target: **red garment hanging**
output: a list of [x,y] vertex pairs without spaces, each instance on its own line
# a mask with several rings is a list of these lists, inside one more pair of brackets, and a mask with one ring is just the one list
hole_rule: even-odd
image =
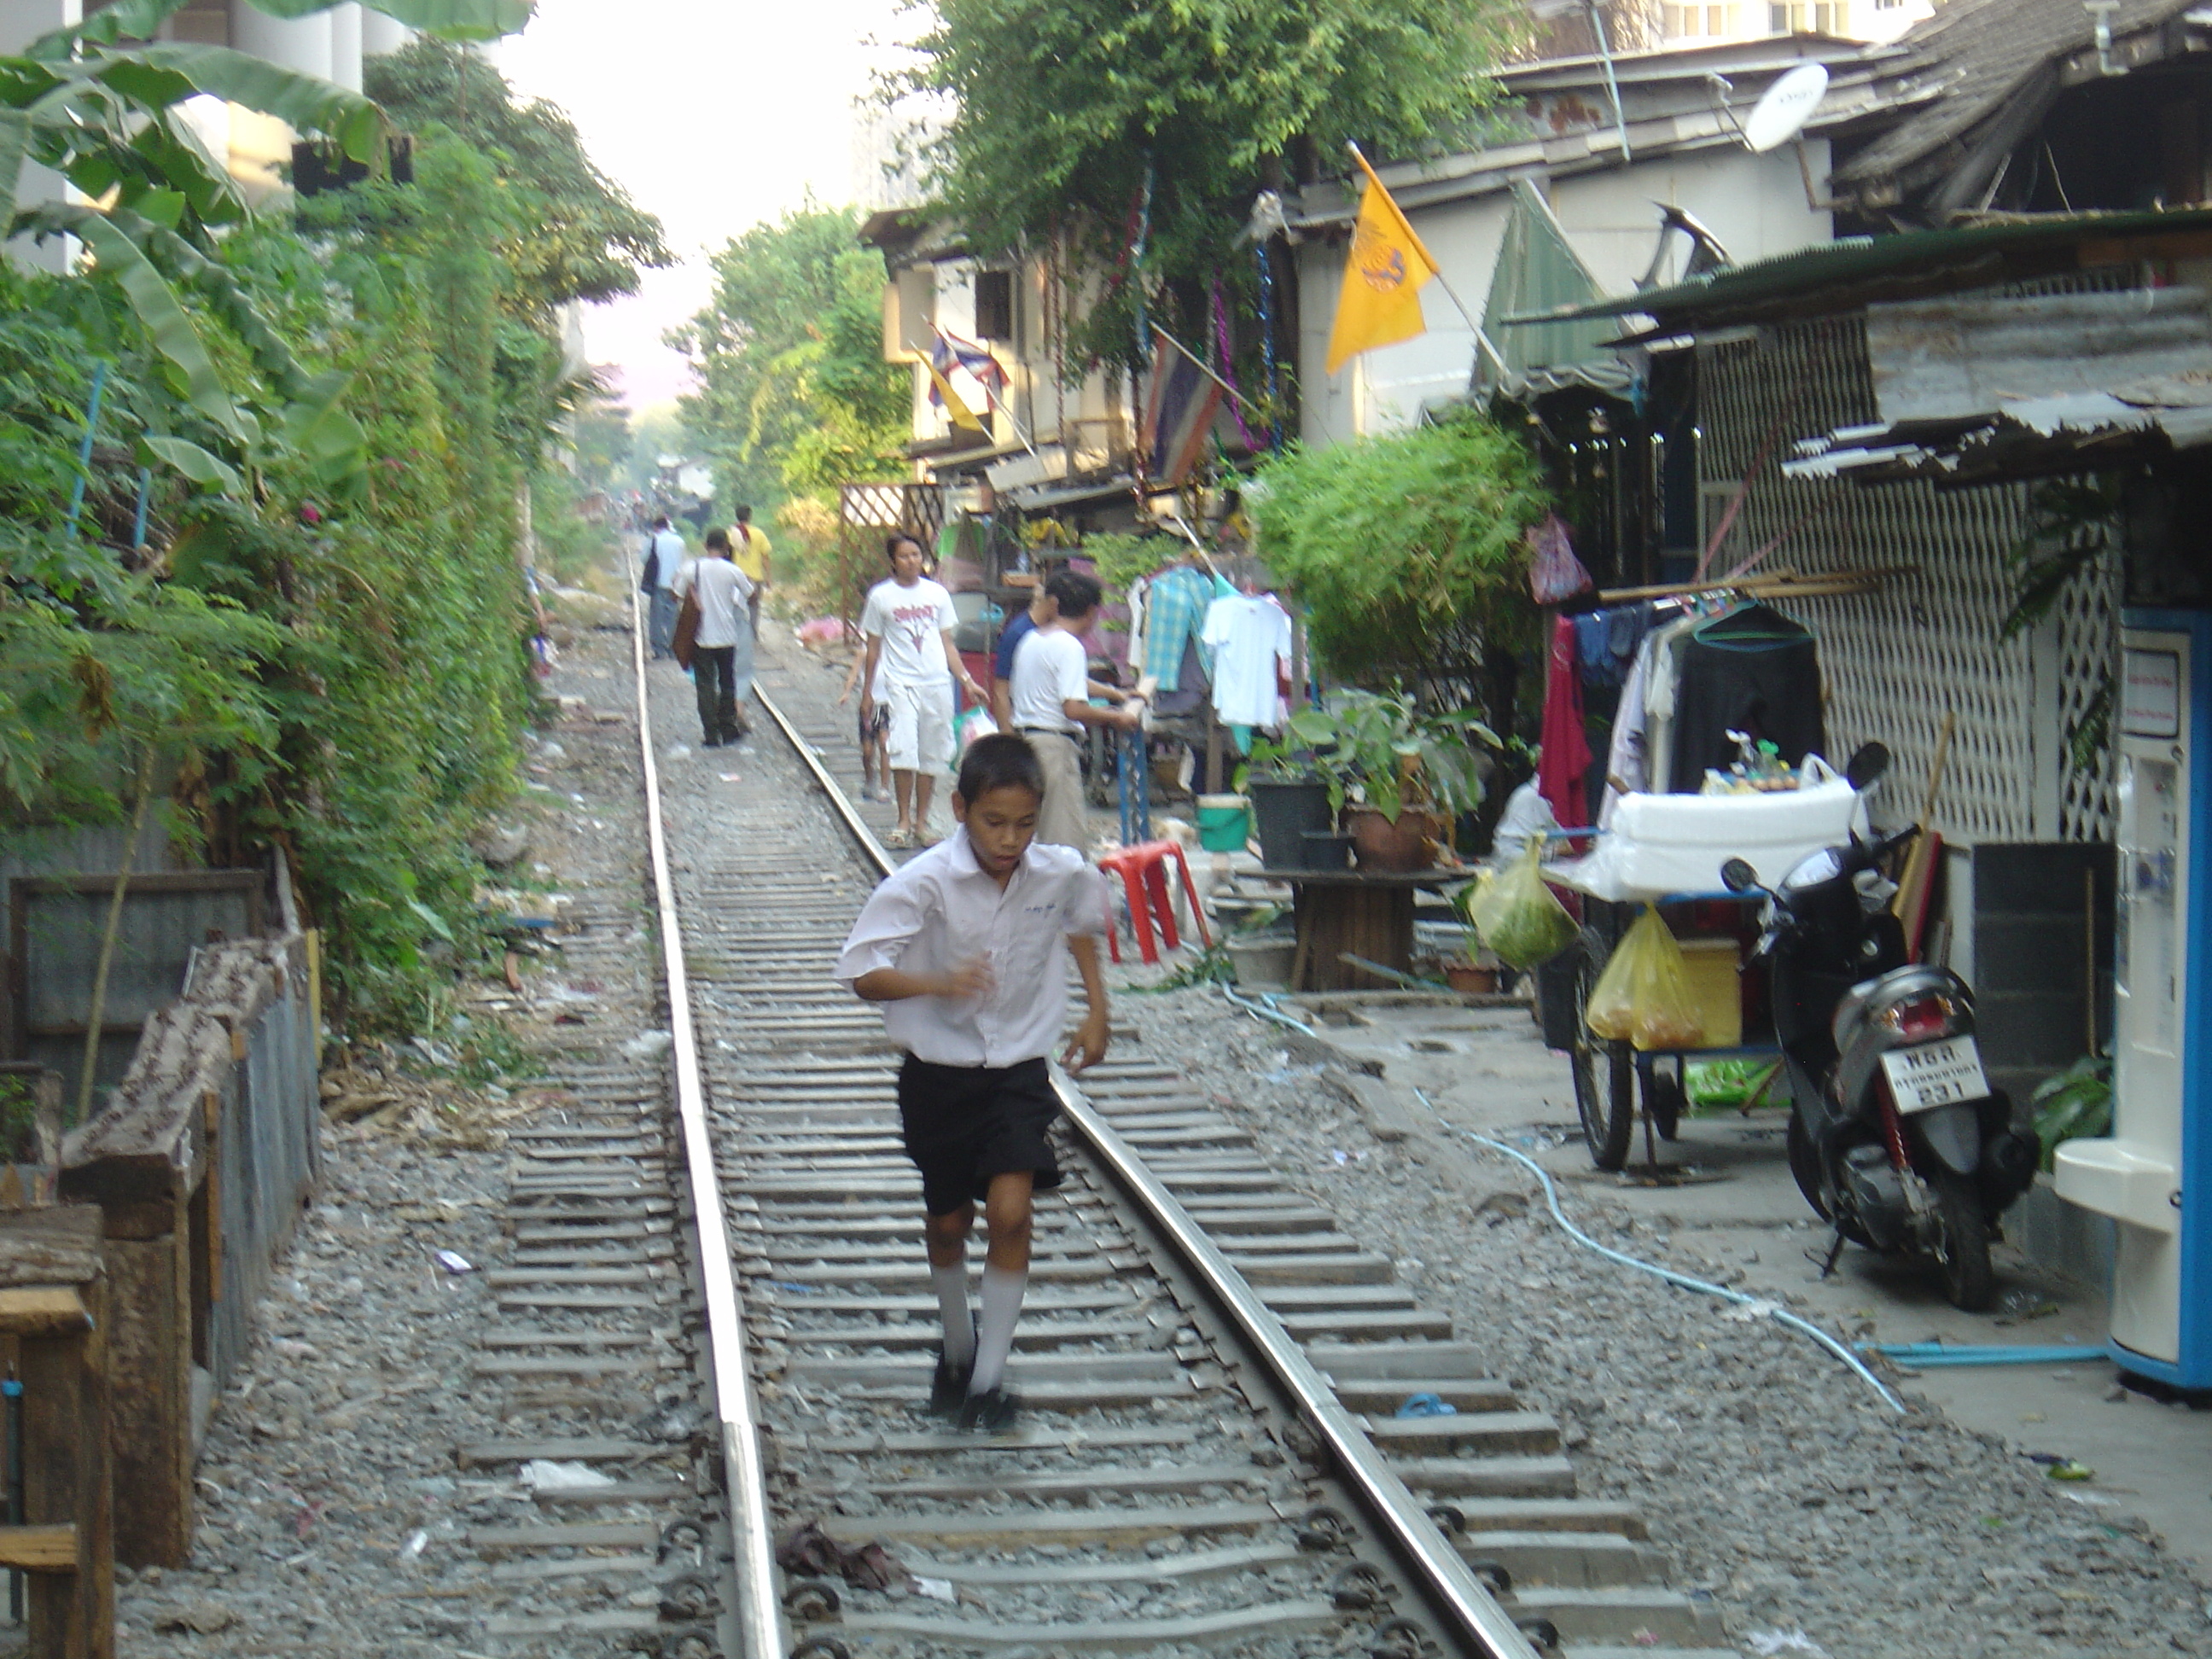
[[1537,775],[1539,789],[1561,826],[1574,829],[1590,823],[1586,795],[1588,772],[1593,757],[1586,735],[1573,623],[1567,616],[1554,617],[1540,731],[1541,750]]

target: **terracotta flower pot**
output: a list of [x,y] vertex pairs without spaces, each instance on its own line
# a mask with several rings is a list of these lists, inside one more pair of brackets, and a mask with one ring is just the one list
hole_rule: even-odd
[[1454,991],[1464,994],[1484,994],[1494,993],[1497,988],[1497,969],[1489,966],[1462,962],[1446,963],[1443,969],[1446,980]]
[[1437,843],[1445,831],[1442,819],[1422,808],[1402,808],[1395,823],[1376,807],[1354,805],[1345,809],[1346,829],[1352,836],[1355,853],[1360,867],[1376,871],[1406,872],[1427,869],[1436,862]]

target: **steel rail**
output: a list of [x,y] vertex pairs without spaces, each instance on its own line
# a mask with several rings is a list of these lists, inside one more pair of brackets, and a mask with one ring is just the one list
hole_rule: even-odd
[[[1326,1445],[1343,1478],[1426,1594],[1435,1610],[1482,1659],[1540,1659],[1528,1638],[1483,1585],[1373,1443],[1274,1314],[1144,1162],[1090,1104],[1074,1083],[1055,1062],[1053,1077],[1067,1116],[1109,1172],[1182,1258],[1206,1291],[1224,1310]],[[885,875],[896,866],[817,756],[757,681],[753,691],[858,841],[865,855]]]
[[787,1650],[777,1596],[759,1426],[751,1394],[746,1340],[732,1265],[732,1254],[706,1104],[676,899],[667,855],[650,714],[644,619],[640,603],[632,596],[634,665],[650,860],[671,1023],[677,1096],[705,1303],[706,1330],[720,1426],[737,1600],[738,1659],[781,1659]]

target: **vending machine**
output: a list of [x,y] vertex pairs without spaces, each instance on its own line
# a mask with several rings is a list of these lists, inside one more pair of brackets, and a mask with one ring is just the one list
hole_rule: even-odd
[[2184,1389],[2212,1388],[2212,756],[2199,768],[2200,739],[2212,744],[2212,611],[2126,611],[2113,722],[2118,806],[2112,1130],[2109,1138],[2067,1140],[2055,1154],[2056,1187],[2061,1198],[2115,1219],[2118,1243],[2111,1297],[2110,1350],[2121,1368]]

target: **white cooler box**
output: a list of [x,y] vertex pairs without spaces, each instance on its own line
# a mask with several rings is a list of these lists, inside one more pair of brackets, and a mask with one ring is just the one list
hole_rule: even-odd
[[1804,856],[1821,848],[1845,842],[1854,830],[1864,835],[1867,827],[1863,799],[1845,779],[1832,775],[1824,781],[1785,793],[1747,795],[1657,794],[1632,793],[1619,798],[1595,850],[1585,858],[1547,866],[1547,877],[1597,898],[1619,901],[1654,900],[1671,894],[1723,892],[1720,867],[1729,858],[1742,857],[1754,867],[1762,884],[1772,886]]

